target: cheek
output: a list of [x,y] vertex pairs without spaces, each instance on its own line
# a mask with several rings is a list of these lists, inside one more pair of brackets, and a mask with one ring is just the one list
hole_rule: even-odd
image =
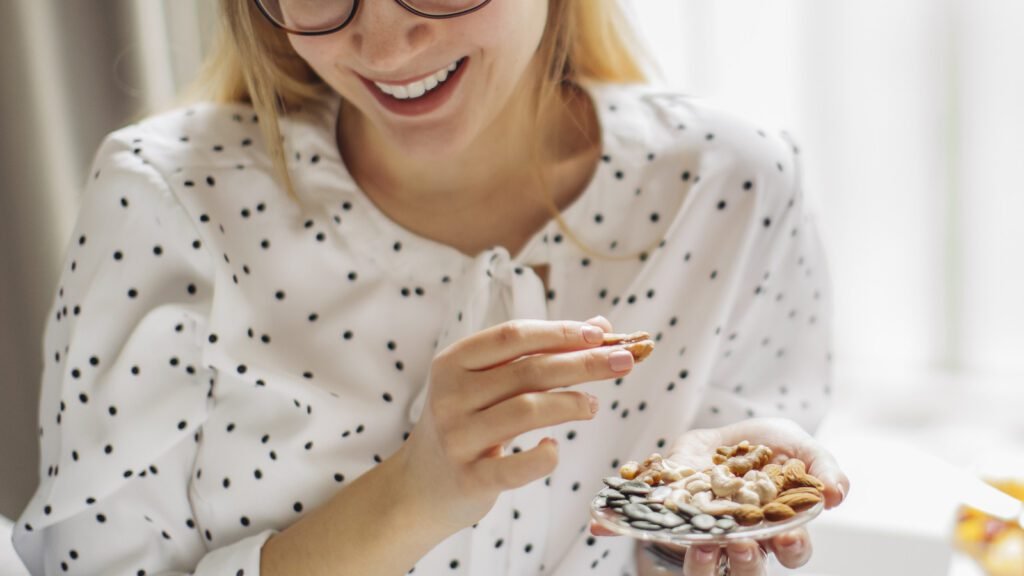
[[309,37],[289,35],[289,41],[296,54],[300,57],[323,78],[328,78],[329,74],[325,74],[330,66],[331,59],[329,57],[327,49],[329,45],[326,41],[326,38]]
[[489,49],[504,59],[527,60],[533,55],[542,38],[546,20],[546,3],[535,0],[519,0],[515,2],[493,2],[479,13],[481,17],[472,22],[472,33],[477,45]]
[[495,104],[502,102],[520,83],[530,64],[542,39],[546,20],[546,9],[541,9],[542,2],[531,0],[518,0],[514,2],[493,2],[480,13],[481,18],[475,20],[464,31],[464,43],[470,50],[478,50],[482,57],[478,63],[478,70],[484,85],[483,90]]

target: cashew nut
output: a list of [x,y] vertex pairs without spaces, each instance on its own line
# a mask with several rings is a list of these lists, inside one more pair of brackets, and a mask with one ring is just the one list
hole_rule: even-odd
[[696,471],[689,467],[681,465],[669,459],[666,459],[661,462],[662,470],[662,481],[671,483],[693,475]]
[[673,491],[668,485],[663,485],[656,488],[649,494],[647,498],[655,501],[664,502]]
[[703,511],[705,506],[709,505],[713,498],[713,493],[709,491],[703,491],[705,492],[693,493],[690,503],[692,505]]
[[716,499],[712,500],[712,492],[703,492],[693,496],[692,504],[701,510],[701,511],[714,516],[731,515],[741,510],[742,504],[725,499]]
[[665,506],[674,512],[679,512],[679,504],[690,504],[693,497],[691,493],[684,489],[675,489],[664,502]]
[[744,486],[744,480],[733,475],[725,465],[718,465],[711,470],[710,477],[711,487],[717,497],[726,498],[733,496]]
[[769,476],[765,475],[762,477],[757,479],[750,487],[758,496],[760,501],[758,504],[763,505],[774,500],[778,494],[778,490],[774,481]]
[[705,472],[700,472],[690,476],[690,477],[685,480],[684,488],[693,494],[711,489],[710,478]]
[[759,494],[746,486],[745,486],[737,492],[732,498],[732,500],[740,504],[748,504],[758,506],[762,505]]

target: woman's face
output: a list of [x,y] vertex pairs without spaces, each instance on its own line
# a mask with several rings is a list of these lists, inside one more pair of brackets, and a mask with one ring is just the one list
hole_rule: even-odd
[[[354,19],[343,29],[327,36],[288,36],[296,52],[392,146],[415,158],[448,157],[468,148],[505,108],[527,71],[543,35],[549,0],[494,0],[476,12],[449,19],[430,20],[411,13],[392,0],[363,0]],[[447,70],[456,63],[455,71]]]

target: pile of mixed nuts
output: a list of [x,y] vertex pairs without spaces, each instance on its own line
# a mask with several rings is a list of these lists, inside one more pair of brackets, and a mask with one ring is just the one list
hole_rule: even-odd
[[744,441],[736,445],[719,447],[713,457],[713,467],[701,471],[676,463],[655,453],[640,463],[630,461],[620,467],[619,477],[604,477],[605,488],[598,493],[596,503],[599,508],[609,508],[622,515],[620,522],[638,529],[676,533],[699,533],[720,534],[734,530],[739,526],[752,527],[764,522],[777,522],[787,520],[823,501],[824,485],[819,479],[807,473],[805,462],[791,457],[782,464],[770,463],[774,454],[770,448]]

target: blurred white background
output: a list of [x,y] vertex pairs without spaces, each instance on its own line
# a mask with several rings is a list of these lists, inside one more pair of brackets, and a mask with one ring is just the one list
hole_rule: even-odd
[[[670,89],[708,99],[796,137],[804,160],[804,185],[825,242],[836,295],[836,405],[819,434],[848,467],[854,486],[848,505],[817,520],[818,555],[805,574],[973,574],[973,567],[950,552],[953,507],[962,496],[928,485],[898,514],[887,514],[877,469],[884,461],[910,469],[915,459],[882,452],[901,442],[978,474],[1024,478],[1024,152],[1024,0],[624,0]],[[16,518],[32,491],[38,474],[35,438],[41,334],[88,164],[102,136],[148,111],[165,107],[192,76],[211,40],[214,0],[8,0],[0,4],[1,124],[0,288],[0,515]]]

